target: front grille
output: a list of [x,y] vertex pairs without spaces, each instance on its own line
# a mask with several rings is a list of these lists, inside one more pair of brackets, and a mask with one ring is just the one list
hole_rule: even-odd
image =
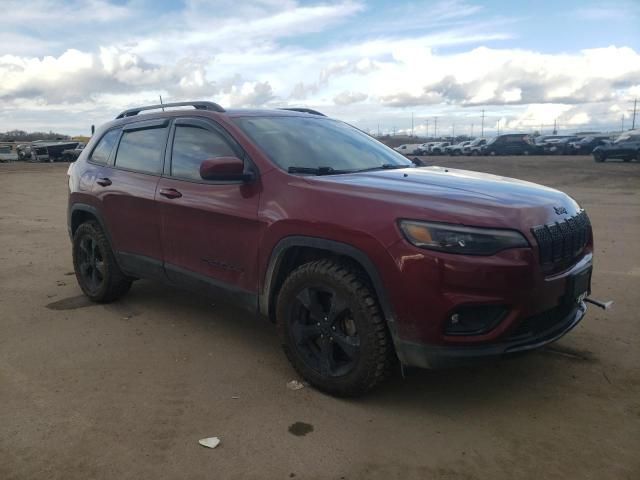
[[561,222],[557,222],[532,228],[532,232],[537,241],[540,261],[546,270],[552,270],[557,271],[561,269],[569,267],[586,246],[589,241],[591,225],[588,216],[584,210],[576,215]]

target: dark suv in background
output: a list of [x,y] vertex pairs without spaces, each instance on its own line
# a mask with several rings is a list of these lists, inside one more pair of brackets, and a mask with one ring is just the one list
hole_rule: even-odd
[[490,139],[480,150],[480,155],[522,155],[539,154],[543,153],[543,148],[537,145],[531,141],[529,136],[525,134],[503,134]]
[[[276,322],[285,352],[295,369],[314,386],[336,395],[358,395],[380,383],[398,362],[407,366],[437,367],[527,351],[552,342],[572,329],[584,317],[591,276],[593,244],[590,222],[584,210],[565,193],[531,183],[478,173],[439,167],[417,168],[407,159],[353,127],[309,109],[255,110],[227,110],[211,102],[190,102],[129,109],[99,129],[69,171],[68,225],[77,280],[84,293],[95,302],[110,302],[125,294],[137,278],[148,278],[207,293],[224,293],[242,306]],[[169,108],[191,106],[195,110]]]
[[606,143],[595,148],[592,153],[593,157],[596,162],[603,162],[609,159],[621,159],[626,162],[628,162],[634,159],[640,161],[640,129],[622,134],[613,142]]

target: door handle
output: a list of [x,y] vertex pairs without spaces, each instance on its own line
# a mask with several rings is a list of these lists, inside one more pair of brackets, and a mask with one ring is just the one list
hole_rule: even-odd
[[108,178],[99,178],[96,182],[97,184],[102,186],[105,187],[112,185],[112,181]]
[[173,188],[162,188],[159,193],[163,196],[169,199],[174,199],[182,197],[182,194],[177,190]]

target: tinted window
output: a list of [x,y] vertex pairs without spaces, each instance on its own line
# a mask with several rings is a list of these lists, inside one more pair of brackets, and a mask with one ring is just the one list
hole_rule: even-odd
[[301,117],[275,116],[273,117],[247,117],[234,119],[240,127],[277,165],[286,170],[290,167],[316,168],[321,167],[329,167],[339,170],[355,170],[371,168],[379,168],[383,165],[402,166],[409,167],[413,164],[399,153],[375,140],[368,135],[344,123],[321,117],[313,118]]
[[205,160],[225,156],[237,156],[231,147],[220,134],[194,126],[176,126],[172,156],[171,175],[183,178],[201,180],[199,171],[201,163]]
[[111,152],[117,140],[120,130],[116,129],[117,130],[110,130],[102,137],[93,151],[90,158],[91,161],[97,163],[106,164],[108,161]]
[[152,129],[136,130],[124,132],[117,151],[115,165],[122,168],[125,168],[147,173],[159,173],[161,164],[161,159],[166,137],[166,128],[154,128]]

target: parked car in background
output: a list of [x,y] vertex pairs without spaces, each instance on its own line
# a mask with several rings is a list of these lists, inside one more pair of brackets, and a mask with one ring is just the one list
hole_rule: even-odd
[[589,136],[585,137],[578,141],[570,142],[567,147],[566,154],[571,155],[590,155],[596,147],[607,144],[611,142],[609,135],[598,135],[596,136]]
[[621,159],[627,162],[635,159],[640,161],[640,130],[636,130],[632,131],[626,132],[618,137],[614,142],[605,144],[597,147],[593,150],[593,157],[596,162],[603,162],[609,159]]
[[470,143],[466,148],[465,146],[464,152],[466,155],[470,155],[475,156],[479,155],[482,147],[487,143],[488,139],[484,138],[477,138]]
[[569,144],[571,142],[579,141],[583,137],[572,136],[568,136],[568,137],[556,139],[542,144],[544,154],[553,155],[563,155],[567,153]]
[[522,155],[539,154],[543,152],[543,147],[534,144],[530,139],[529,135],[525,134],[504,134],[492,138],[485,145],[481,147],[480,154],[485,155]]
[[62,161],[69,161],[71,162],[76,160],[82,152],[85,146],[86,145],[82,143],[78,143],[78,144],[75,148],[63,150],[61,158]]
[[449,142],[436,142],[431,148],[429,153],[433,155],[441,155],[445,153],[445,148],[452,144]]
[[419,155],[421,152],[421,144],[404,144],[394,148],[395,151],[404,155]]
[[464,152],[464,148],[471,144],[473,142],[471,141],[465,141],[457,144],[451,145],[445,148],[446,153],[450,155],[455,156],[462,155]]

